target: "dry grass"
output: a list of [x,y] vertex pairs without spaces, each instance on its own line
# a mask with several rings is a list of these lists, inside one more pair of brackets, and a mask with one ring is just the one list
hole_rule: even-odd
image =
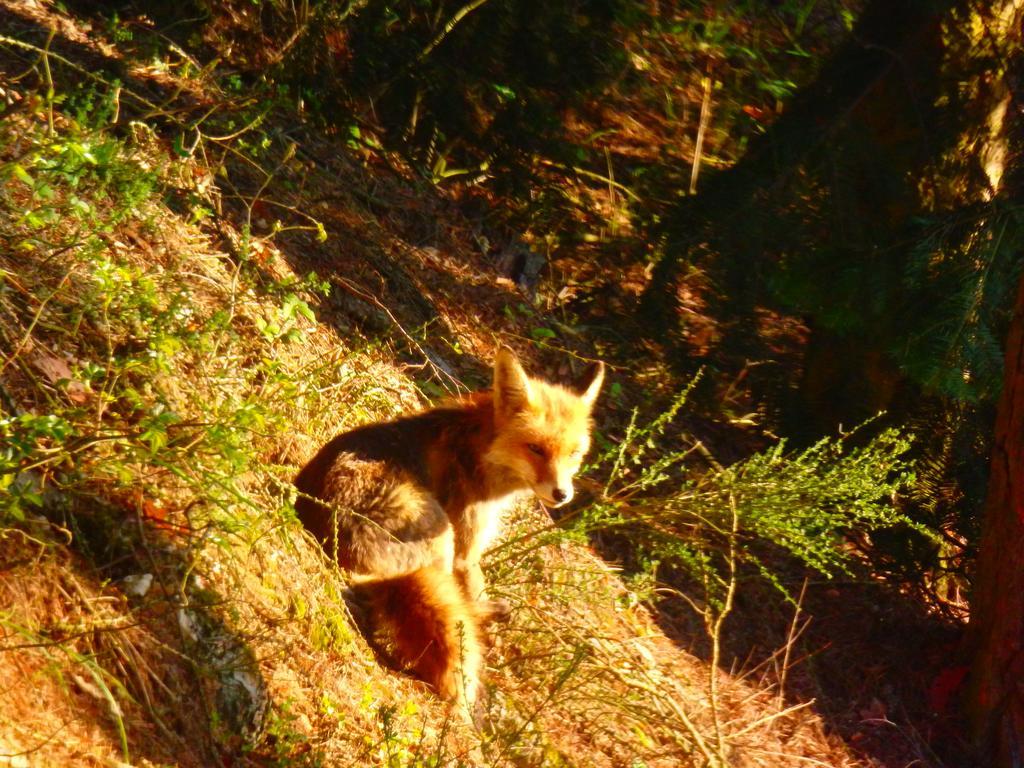
[[[412,378],[454,388],[461,377],[479,375],[499,333],[528,337],[534,317],[513,318],[501,310],[513,297],[456,216],[443,228],[444,253],[410,236],[424,220],[444,221],[444,202],[382,172],[384,183],[359,189],[390,212],[377,215],[351,194],[352,183],[368,184],[374,173],[347,159],[328,169],[303,160],[261,183],[266,194],[322,216],[332,237],[321,245],[305,231],[251,240],[238,227],[239,200],[214,178],[201,156],[174,160],[166,141],[147,129],[133,130],[118,163],[155,173],[155,191],[115,218],[116,196],[97,200],[102,226],[65,215],[33,231],[18,215],[39,202],[22,181],[3,181],[3,237],[25,247],[0,254],[4,413],[60,413],[76,427],[72,439],[41,438],[20,477],[47,490],[25,520],[0,526],[0,763],[18,765],[458,765],[474,756],[493,766],[856,765],[808,709],[788,710],[772,681],[717,672],[667,639],[615,571],[580,543],[565,539],[539,511],[524,507],[512,522],[510,537],[487,561],[495,591],[516,606],[511,624],[498,628],[489,661],[491,735],[477,734],[458,723],[420,683],[384,669],[355,627],[346,602],[345,581],[293,520],[290,481],[297,467],[338,430],[416,407],[422,401]],[[12,162],[33,140],[46,144],[44,111],[7,117],[2,161]],[[401,298],[415,295],[428,301],[446,327],[427,341],[409,324]],[[386,335],[361,335],[341,293],[385,317]],[[189,194],[225,215],[203,224],[166,200]],[[68,17],[38,6],[33,13],[57,20],[69,38],[93,45]],[[301,278],[312,268],[335,285],[334,299],[323,299]],[[261,174],[232,167],[232,183],[241,200]],[[177,419],[154,438],[152,418],[170,410]],[[317,312],[282,313],[292,294]],[[56,189],[49,205],[71,205],[71,187]],[[710,674],[718,675],[717,712],[708,697]],[[305,179],[301,193],[278,182]],[[57,130],[73,128],[57,113]],[[86,376],[89,363],[103,375]]]

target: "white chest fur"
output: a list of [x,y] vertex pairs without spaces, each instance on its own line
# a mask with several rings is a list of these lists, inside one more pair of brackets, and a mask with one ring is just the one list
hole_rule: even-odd
[[479,552],[485,551],[500,535],[504,527],[506,517],[508,512],[523,495],[522,493],[512,493],[505,496],[485,502],[474,504],[470,513],[476,524],[474,548]]

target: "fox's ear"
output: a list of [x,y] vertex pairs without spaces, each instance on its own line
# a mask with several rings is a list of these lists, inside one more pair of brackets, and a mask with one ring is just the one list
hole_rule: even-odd
[[581,398],[585,401],[588,407],[592,407],[600,391],[604,379],[605,369],[603,362],[598,361],[588,366],[586,371],[579,386],[580,394]]
[[506,346],[501,346],[495,359],[493,388],[496,412],[508,416],[523,410],[529,405],[531,396],[529,379],[513,350]]

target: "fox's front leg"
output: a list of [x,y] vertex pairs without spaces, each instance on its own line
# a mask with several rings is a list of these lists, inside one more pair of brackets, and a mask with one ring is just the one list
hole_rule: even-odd
[[488,599],[485,580],[478,560],[474,562],[470,562],[460,559],[457,555],[454,566],[454,574],[462,589],[469,599],[475,603],[480,620],[486,623],[507,621],[511,613],[511,605],[503,599]]
[[455,557],[453,563],[453,573],[468,599],[475,603],[480,617],[484,622],[507,620],[511,612],[511,607],[505,600],[490,600],[487,593],[486,584],[480,563],[481,556],[491,536],[494,521],[468,510],[455,527]]
[[454,550],[453,573],[469,601],[483,601],[487,599],[486,586],[480,563],[483,550],[486,545],[488,529],[487,509],[476,505],[470,505],[461,510],[460,514],[452,515],[452,525],[454,532]]
[[453,567],[453,572],[468,599],[472,601],[484,601],[488,600],[485,579],[479,561],[481,553],[480,548],[471,546],[461,550],[457,543]]

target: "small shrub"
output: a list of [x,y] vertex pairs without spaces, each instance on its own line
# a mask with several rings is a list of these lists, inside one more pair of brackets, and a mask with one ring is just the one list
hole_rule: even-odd
[[642,426],[633,418],[620,445],[606,452],[597,463],[608,471],[603,497],[585,511],[577,526],[583,530],[616,530],[637,547],[640,562],[673,564],[698,577],[712,590],[708,597],[720,597],[728,581],[723,568],[731,555],[754,565],[769,581],[782,586],[762,557],[766,546],[778,548],[828,578],[850,570],[855,554],[850,539],[879,529],[902,527],[930,534],[900,512],[894,497],[909,488],[914,479],[909,458],[910,439],[895,429],[883,429],[868,440],[866,425],[835,438],[826,438],[801,451],[789,452],[785,441],[726,468],[711,460],[709,469],[702,473],[684,470],[683,461],[704,450],[699,442],[675,449],[664,447],[672,420],[686,401],[688,387],[664,413]]

